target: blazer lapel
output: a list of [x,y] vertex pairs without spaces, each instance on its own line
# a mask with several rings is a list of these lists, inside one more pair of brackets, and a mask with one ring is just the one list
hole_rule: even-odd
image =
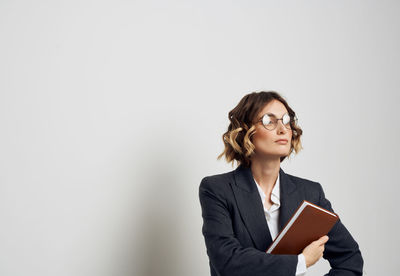
[[280,168],[280,201],[279,228],[280,232],[287,223],[294,213],[303,200],[297,188],[296,184],[292,182],[287,174]]
[[[251,168],[241,165],[234,171],[235,185],[232,186],[234,191],[239,211],[244,222],[257,249],[265,252],[272,242],[272,238],[268,226],[265,216],[262,202],[251,171]],[[296,210],[299,205],[303,200],[300,195],[296,192],[297,188],[295,183],[293,183],[283,170],[280,167],[280,198],[279,231],[281,231]]]
[[234,192],[236,198],[239,211],[244,222],[257,249],[264,252],[272,242],[272,240],[264,212],[262,202],[252,175],[250,168],[240,165],[234,172],[235,181]]

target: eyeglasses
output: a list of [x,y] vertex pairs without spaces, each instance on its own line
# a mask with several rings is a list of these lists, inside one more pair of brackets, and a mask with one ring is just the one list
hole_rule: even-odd
[[273,114],[266,113],[268,114],[264,114],[262,118],[256,122],[262,122],[263,126],[268,130],[274,130],[277,126],[279,120],[281,120],[283,124],[287,129],[291,129],[292,127],[293,126],[297,124],[298,119],[299,118],[290,116],[288,113],[284,114],[282,118],[281,119],[277,119]]

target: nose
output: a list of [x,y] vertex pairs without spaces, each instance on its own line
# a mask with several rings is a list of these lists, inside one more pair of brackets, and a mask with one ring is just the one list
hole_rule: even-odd
[[280,133],[284,133],[288,130],[287,129],[284,125],[282,121],[283,120],[278,120],[277,125],[277,131]]

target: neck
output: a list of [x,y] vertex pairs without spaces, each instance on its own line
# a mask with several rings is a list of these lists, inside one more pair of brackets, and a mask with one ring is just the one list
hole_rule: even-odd
[[280,168],[280,158],[273,158],[267,159],[265,158],[261,159],[254,156],[251,161],[251,169],[253,176],[262,189],[267,192],[272,191],[278,176]]

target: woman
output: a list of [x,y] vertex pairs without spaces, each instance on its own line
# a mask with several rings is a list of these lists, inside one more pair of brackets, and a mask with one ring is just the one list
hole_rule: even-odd
[[228,162],[238,162],[238,167],[231,172],[205,177],[201,181],[199,192],[203,221],[202,232],[204,236],[209,260],[211,275],[232,276],[238,275],[249,276],[279,276],[304,275],[309,267],[317,262],[322,256],[329,261],[331,268],[327,275],[362,275],[363,260],[357,243],[339,219],[329,233],[308,245],[300,255],[279,255],[267,254],[266,250],[303,200],[311,202],[333,212],[330,201],[326,199],[321,185],[317,182],[286,174],[280,167],[280,163],[294,151],[298,153],[301,148],[300,138],[303,130],[297,125],[297,117],[284,98],[274,91],[264,92],[254,92],[243,97],[239,103],[229,114],[230,125],[227,132],[222,135],[225,149],[218,159],[224,156]]

